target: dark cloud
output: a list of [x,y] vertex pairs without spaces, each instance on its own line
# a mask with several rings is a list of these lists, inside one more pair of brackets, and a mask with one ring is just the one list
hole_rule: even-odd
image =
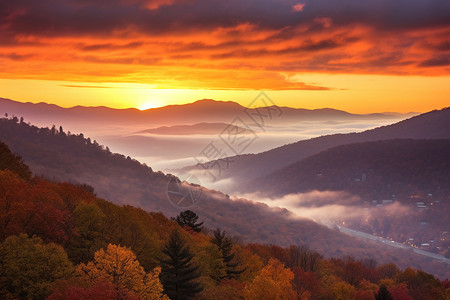
[[435,67],[450,66],[450,55],[443,55],[445,56],[440,56],[431,58],[423,61],[418,65],[421,67]]
[[[425,73],[442,74],[437,68],[449,66],[448,52],[450,48],[450,0],[244,0],[10,0],[0,1],[0,45],[5,59],[20,61],[28,60],[27,49],[19,47],[26,45],[34,48],[37,60],[74,60],[93,65],[88,72],[101,73],[94,64],[117,64],[124,75],[134,73],[147,76],[151,66],[171,66],[176,74],[180,70],[190,73],[195,70],[198,75],[217,70],[260,70],[282,72],[347,72],[405,74]],[[178,77],[167,71],[166,77]],[[124,65],[132,65],[126,71]],[[73,72],[68,66],[67,73]]]
[[121,44],[111,44],[113,43],[96,44],[84,45],[80,46],[80,50],[85,51],[89,51],[108,50],[112,50],[129,49],[133,49],[141,47],[144,43],[142,42],[129,42],[131,43]]
[[0,58],[5,58],[16,61],[21,61],[29,59],[33,57],[35,55],[29,54],[25,54],[9,53],[5,53],[7,54],[0,53]]
[[354,42],[358,40],[358,38],[352,38],[347,38],[343,41],[339,41],[338,39],[329,38],[329,39],[322,40],[315,42],[316,41],[307,40],[304,42],[298,47],[290,47],[279,52],[281,53],[294,53],[306,51],[314,51],[314,52],[323,50],[334,49],[344,45],[350,43]]
[[210,58],[215,59],[221,59],[233,57],[256,57],[268,55],[293,54],[300,54],[303,52],[318,52],[324,50],[336,49],[336,48],[347,45],[360,39],[356,37],[341,38],[337,39],[332,37],[330,38],[318,41],[313,41],[308,39],[301,43],[301,45],[293,47],[287,47],[283,49],[279,50],[269,50],[262,45],[260,49],[254,50],[249,50],[243,49],[220,53],[211,55]]
[[450,51],[450,36],[447,36],[448,40],[446,41],[442,41],[430,44],[426,44],[426,47],[429,49],[440,51]]
[[[70,34],[94,35],[111,33],[115,30],[124,30],[131,27],[149,34],[162,34],[173,31],[177,32],[201,30],[206,31],[221,27],[230,27],[247,22],[254,24],[263,29],[280,29],[301,24],[311,23],[318,18],[330,18],[335,25],[340,26],[353,23],[369,24],[378,28],[393,29],[445,26],[450,26],[450,1],[446,0],[376,0],[340,0],[308,0],[304,1],[284,0],[219,0],[205,0],[175,1],[171,4],[161,6],[156,9],[148,9],[144,1],[99,0],[95,1],[63,0],[13,0],[0,3],[0,29],[15,33],[51,36]],[[296,12],[291,8],[300,2],[306,4],[301,12]],[[318,29],[317,23],[312,29]]]
[[135,64],[152,65],[156,64],[162,60],[159,58],[151,58],[143,57],[145,58],[131,57],[108,57],[90,56],[86,56],[82,58],[82,59],[87,62],[91,62],[105,64],[118,64],[131,65]]

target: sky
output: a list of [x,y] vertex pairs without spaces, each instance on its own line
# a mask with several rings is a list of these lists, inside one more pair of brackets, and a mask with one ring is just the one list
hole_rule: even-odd
[[357,113],[392,111],[403,112],[422,112],[448,106],[450,91],[450,0],[303,0],[72,0],[15,0],[0,2],[0,97],[22,101],[54,103],[67,108],[74,105],[149,108],[172,104],[180,104],[206,98],[238,102],[245,106],[262,91],[266,92],[277,105],[307,108],[331,107]]

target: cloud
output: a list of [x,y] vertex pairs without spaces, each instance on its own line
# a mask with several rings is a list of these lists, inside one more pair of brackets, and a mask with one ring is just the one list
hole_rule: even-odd
[[298,12],[304,11],[303,10],[306,4],[304,3],[298,3],[296,4],[292,7],[293,9],[293,11]]
[[80,46],[80,50],[85,51],[111,50],[129,49],[133,49],[141,47],[143,44],[143,42],[133,41],[135,42],[131,42],[124,44],[114,44],[110,43],[96,44],[84,45]]
[[102,86],[86,85],[60,85],[64,87],[79,88],[112,88],[114,87]]
[[[357,1],[307,0],[300,2],[293,0],[244,1],[194,0],[60,0],[18,0],[0,2],[0,47],[15,55],[1,55],[0,60],[5,66],[0,75],[7,78],[25,74],[30,78],[96,81],[119,80],[111,77],[122,76],[134,82],[151,82],[164,87],[224,89],[291,89],[324,90],[328,88],[287,82],[278,72],[307,72],[430,75],[448,74],[448,52],[450,40],[450,2],[446,0],[400,0],[396,1],[380,0]],[[224,78],[241,78],[241,82]],[[42,65],[48,66],[48,72],[44,72]],[[29,58],[26,53],[34,53]]]
[[331,227],[338,223],[357,223],[362,224],[370,220],[385,218],[395,218],[395,216],[403,215],[411,212],[412,209],[397,202],[392,204],[381,207],[370,207],[362,205],[362,200],[358,197],[344,192],[334,191],[312,191],[307,193],[290,194],[279,198],[267,198],[258,193],[240,195],[238,196],[247,199],[273,207],[285,208],[294,213],[296,217],[303,218],[308,218]]
[[424,67],[435,67],[446,66],[450,66],[450,55],[443,55],[441,56],[433,57],[429,59],[422,61],[419,65],[419,66]]
[[33,54],[26,54],[8,53],[0,53],[0,59],[1,57],[6,58],[15,61],[20,61],[27,60],[33,57]]

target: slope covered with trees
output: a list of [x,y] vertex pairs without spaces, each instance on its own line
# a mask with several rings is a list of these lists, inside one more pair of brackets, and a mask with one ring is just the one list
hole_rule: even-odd
[[[167,194],[169,184],[174,177],[160,172],[153,172],[150,168],[122,155],[113,154],[102,146],[81,135],[69,134],[57,129],[38,128],[25,123],[17,118],[2,118],[0,122],[0,139],[9,145],[14,152],[21,155],[34,173],[53,180],[72,182],[79,186],[76,193],[88,193],[94,190],[98,196],[120,205],[132,205],[148,211],[161,212],[170,217],[175,216],[186,208],[176,206]],[[220,192],[208,190],[198,186],[189,186],[190,191],[194,190],[199,196],[193,208],[204,224],[210,228],[220,228],[246,242],[272,243],[284,246],[305,244],[327,257],[351,255],[359,259],[374,259],[380,262],[389,262],[393,260],[402,267],[412,266],[421,268],[445,277],[446,267],[436,261],[402,250],[392,249],[368,242],[355,239],[307,219],[301,219],[284,209],[272,209],[266,205],[242,199],[232,199]],[[91,241],[96,232],[91,232],[89,220],[102,220],[102,213],[95,207],[86,206],[81,206],[76,210],[77,214],[85,214],[83,220],[86,231],[77,238],[82,243],[88,243],[89,247],[75,247],[70,255],[78,255],[85,260],[93,257],[97,245]],[[129,212],[119,211],[105,202],[97,201],[97,206],[102,210],[110,210],[117,214],[117,225],[110,228],[118,227],[123,233],[120,241],[130,239],[137,234],[134,227],[128,229],[120,223],[127,219]],[[35,221],[37,226],[27,223],[30,228],[37,230],[41,225],[60,229],[51,234],[61,235],[60,239],[64,241],[64,227],[58,222],[67,212],[48,210],[57,217],[51,218],[56,223],[46,225],[48,219],[43,218],[44,222]],[[13,178],[17,183],[17,193],[31,194],[24,185],[20,178]],[[30,198],[27,207],[40,207]],[[49,184],[42,180],[44,187]],[[61,201],[54,195],[56,202]],[[43,213],[48,211],[42,206]],[[94,222],[93,228],[99,224]]]
[[[376,295],[393,295],[393,299],[447,299],[450,291],[449,281],[442,281],[423,271],[411,268],[401,270],[394,264],[377,265],[371,260],[360,261],[348,257],[344,259],[327,259],[306,247],[291,246],[285,248],[273,245],[247,244],[231,239],[231,252],[236,255],[230,261],[243,271],[231,278],[226,277],[227,265],[222,251],[216,242],[218,236],[213,236],[206,227],[197,232],[181,226],[159,213],[149,212],[130,206],[120,206],[96,197],[88,187],[48,181],[34,177],[26,179],[4,167],[0,172],[0,200],[1,210],[0,221],[2,232],[0,239],[0,298],[5,299],[13,298],[22,299],[170,299],[258,299],[375,299]],[[177,294],[169,278],[178,263],[172,257],[184,257],[184,293]],[[41,224],[50,221],[49,212],[60,215],[57,224]],[[31,203],[47,209],[35,210],[30,215],[26,209]],[[31,221],[37,221],[33,227],[26,224]],[[14,205],[6,209],[8,203]]]
[[449,194],[450,188],[450,139],[442,140],[424,140],[398,139],[372,142],[349,144],[332,148],[306,158],[266,176],[255,180],[248,186],[248,190],[261,191],[278,195],[316,190],[342,190],[372,200],[390,199],[393,194],[401,201],[408,201],[412,195],[430,193],[442,197]]
[[[255,180],[246,187],[247,191],[256,191],[277,197],[292,194],[314,191],[343,191],[351,195],[357,195],[359,200],[349,204],[337,199],[332,204],[347,206],[349,210],[358,207],[366,209],[366,213],[358,218],[342,216],[334,222],[343,222],[352,228],[379,235],[401,242],[421,247],[428,251],[439,252],[444,255],[450,255],[450,246],[447,236],[450,208],[450,139],[442,140],[389,140],[352,144],[335,147],[309,157],[264,177]],[[310,206],[320,206],[325,204],[312,202]]]

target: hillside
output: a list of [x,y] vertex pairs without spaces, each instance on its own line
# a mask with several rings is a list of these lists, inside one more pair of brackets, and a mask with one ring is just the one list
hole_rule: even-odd
[[334,190],[345,191],[369,199],[389,199],[393,194],[403,200],[417,194],[449,194],[450,190],[450,140],[426,140],[396,139],[343,145],[331,148],[306,158],[263,177],[258,178],[246,187],[250,191],[260,191],[276,196],[314,190]]
[[[422,139],[450,139],[450,108],[441,109],[422,114],[394,124],[373,129],[358,133],[340,134],[329,135],[300,141],[273,149],[262,153],[234,156],[228,159],[233,162],[226,170],[222,170],[222,179],[231,177],[236,181],[247,182],[275,171],[283,168],[302,159],[333,147],[346,144],[399,138]],[[201,170],[203,166],[192,166],[181,169],[185,172],[196,169]]]
[[[399,139],[360,143],[338,146],[313,155],[263,177],[254,180],[242,188],[249,192],[256,192],[274,197],[280,197],[289,194],[304,193],[312,191],[338,191],[359,196],[359,201],[346,203],[339,199],[329,199],[329,204],[344,205],[349,211],[364,207],[365,211],[359,218],[342,215],[335,223],[344,222],[348,226],[371,234],[375,234],[444,254],[450,255],[450,245],[445,237],[448,226],[450,210],[450,140],[403,140]],[[322,203],[310,203],[314,206],[325,205]]]
[[[195,268],[184,269],[187,277],[177,276],[178,286],[185,293],[192,293],[198,300],[223,299],[259,299],[263,297],[293,299],[309,295],[311,299],[327,299],[347,297],[358,299],[368,299],[389,281],[389,293],[406,298],[444,300],[448,284],[423,271],[410,268],[401,271],[394,263],[378,265],[372,260],[356,260],[352,257],[327,259],[304,246],[281,247],[276,245],[247,244],[237,241],[219,229],[212,231],[206,227],[196,228],[200,221],[193,224],[170,220],[160,213],[150,212],[128,205],[120,206],[96,197],[88,187],[50,181],[24,175],[22,171],[28,168],[5,144],[0,144],[0,213],[0,298],[5,299],[143,299],[174,299],[174,292],[178,290],[167,278],[173,268],[181,265]],[[173,250],[182,247],[184,260],[167,259],[167,249]],[[268,277],[275,287],[267,291],[262,289]]]
[[[55,129],[41,129],[21,122],[17,119],[4,119],[0,119],[0,139],[8,145],[14,153],[20,154],[34,173],[54,180],[88,184],[93,187],[98,196],[120,205],[125,204],[137,206],[149,211],[162,212],[168,216],[174,216],[185,208],[176,206],[170,200],[167,193],[169,182],[173,177],[157,172],[129,158],[111,152],[81,135],[68,135]],[[395,260],[401,266],[414,266],[424,268],[442,276],[448,276],[441,272],[443,265],[426,257],[421,257],[401,250],[391,249],[365,242],[359,241],[306,219],[293,218],[291,213],[282,209],[270,209],[267,205],[259,204],[243,199],[230,200],[228,196],[219,192],[201,189],[201,195],[193,208],[209,228],[220,227],[248,242],[273,243],[286,246],[291,244],[306,245],[326,256],[334,256],[353,255],[358,258],[369,258],[382,262]]]

